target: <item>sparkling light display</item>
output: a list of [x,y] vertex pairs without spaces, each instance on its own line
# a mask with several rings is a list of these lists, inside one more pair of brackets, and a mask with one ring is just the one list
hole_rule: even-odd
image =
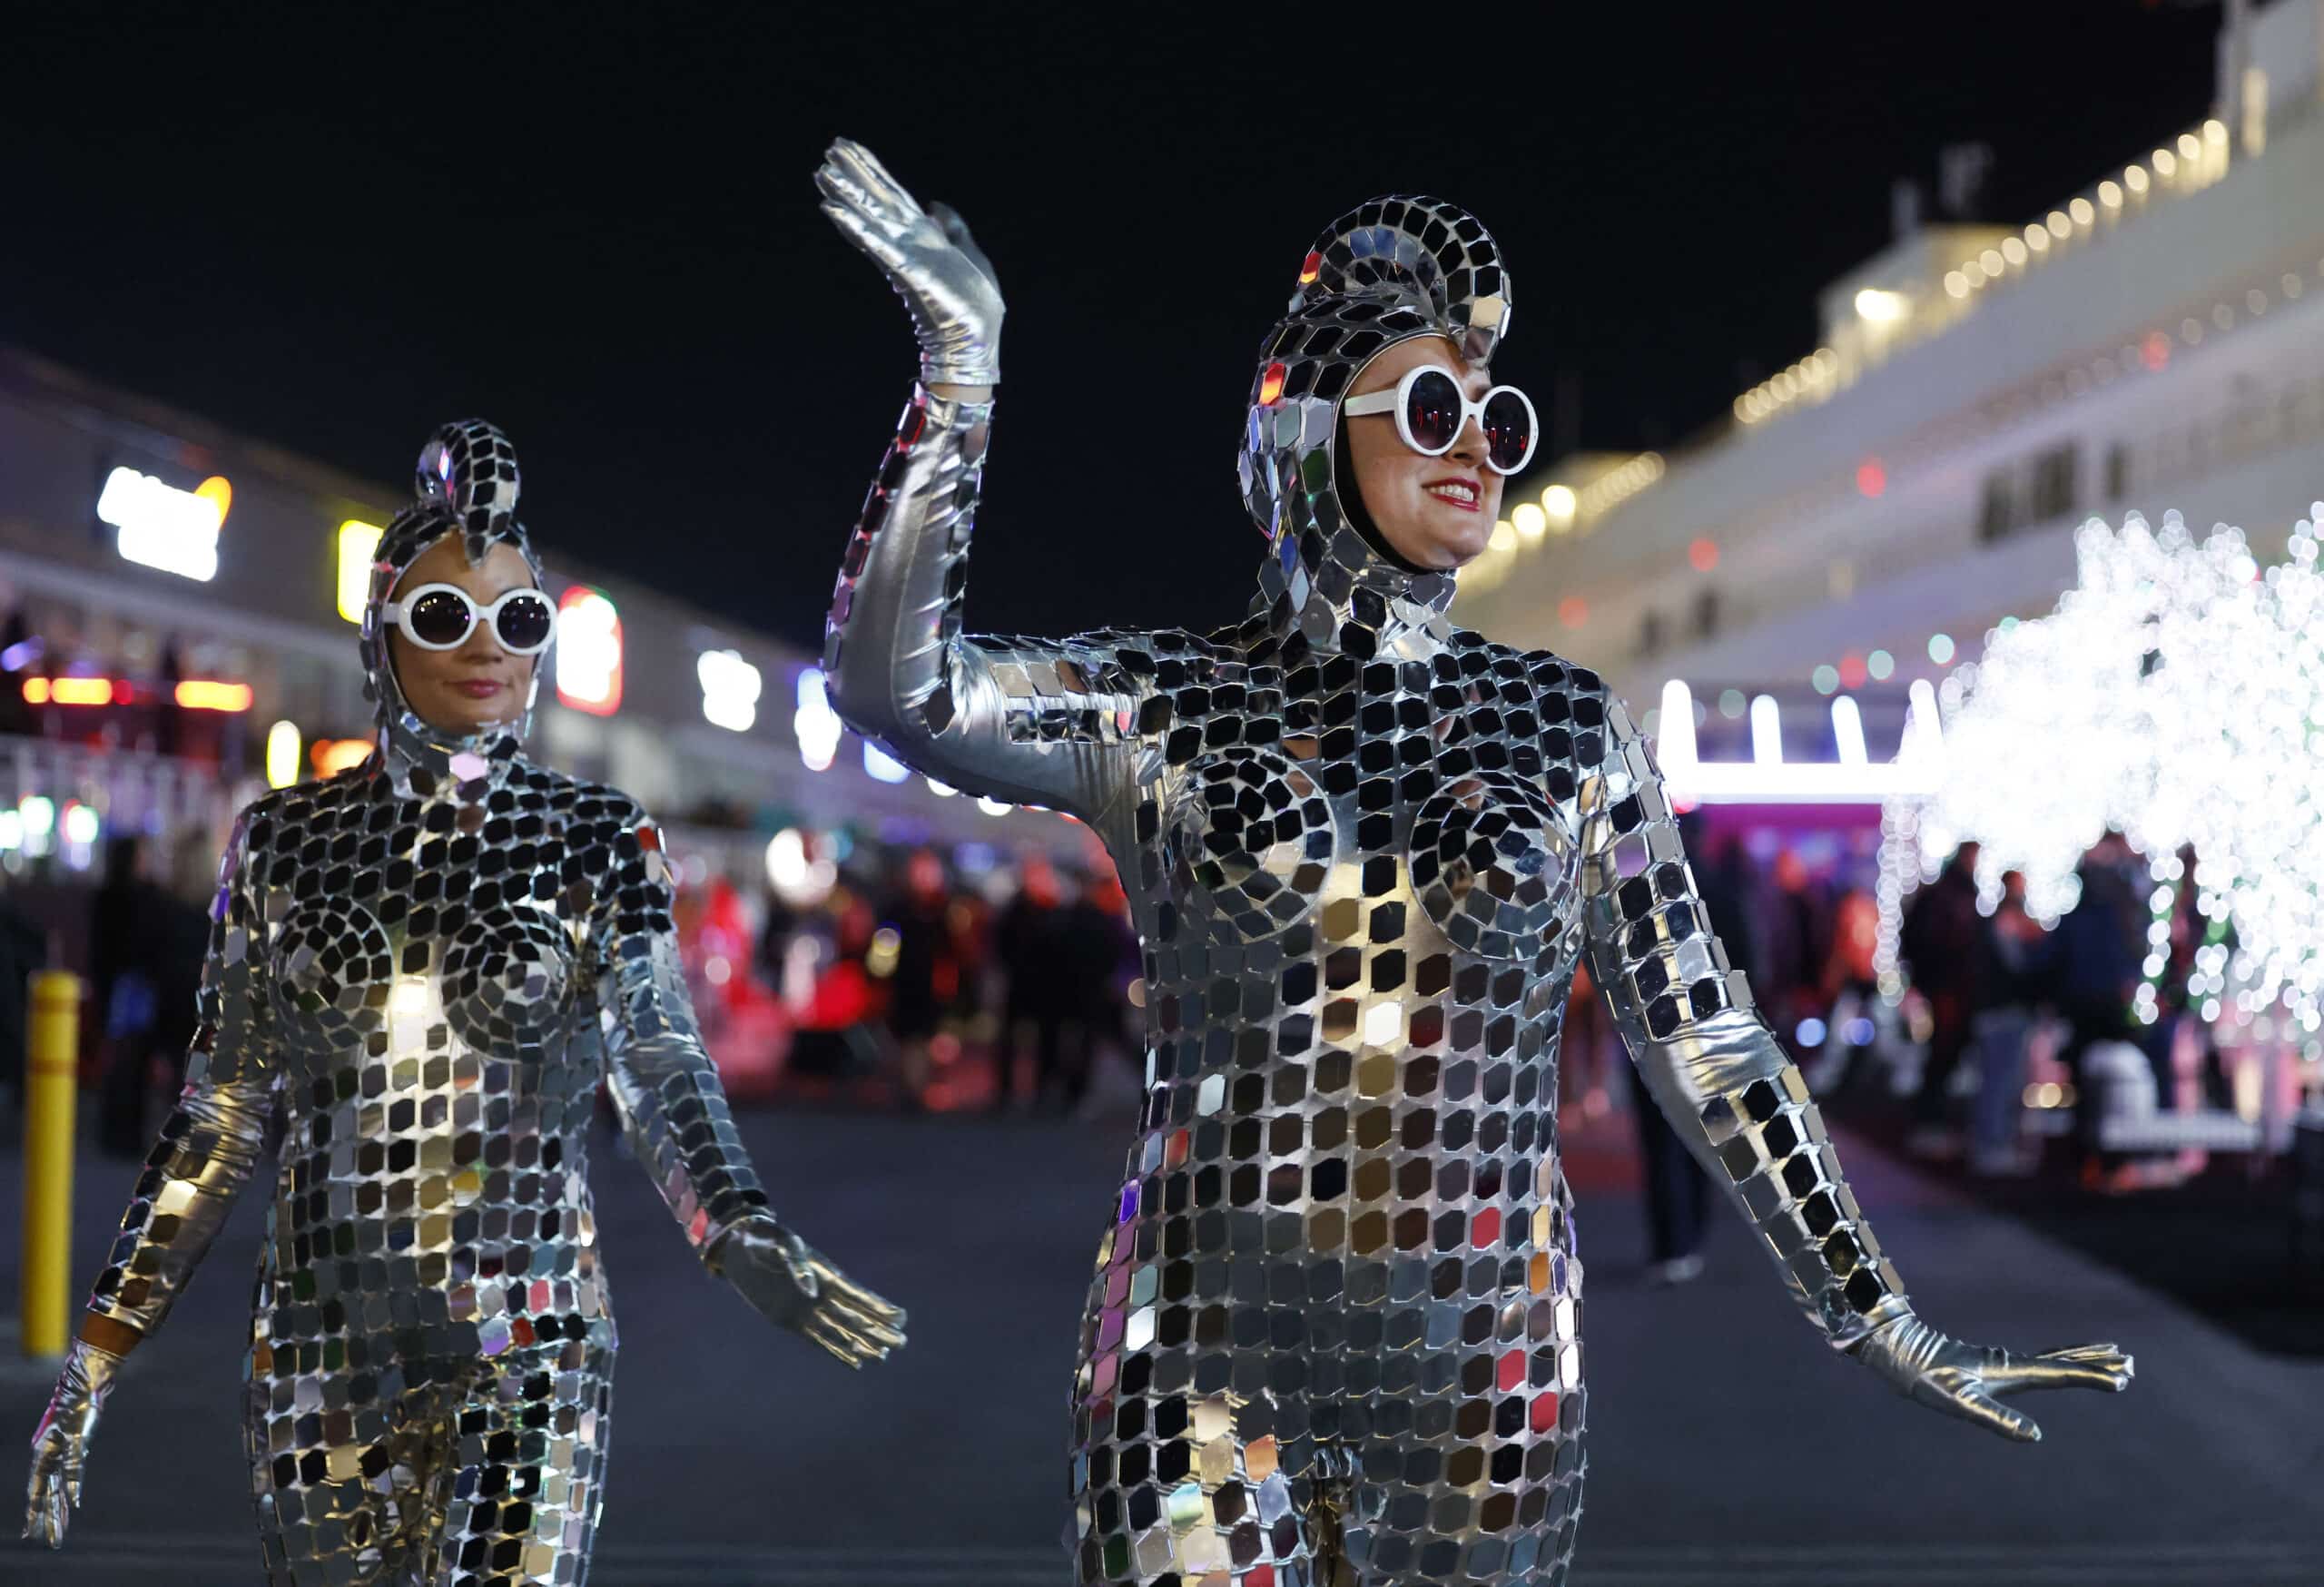
[[2198,955],[2197,978],[2206,1013],[2257,1019],[2280,1005],[2311,1036],[2324,1026],[2324,586],[2313,519],[2297,525],[2281,564],[2260,569],[2240,530],[2222,526],[2198,542],[2173,512],[2155,532],[2135,514],[2117,532],[2094,518],[2077,534],[2078,581],[2051,615],[1995,629],[1979,663],[1955,669],[1940,690],[1948,754],[1945,777],[1932,800],[1889,813],[1882,899],[1884,917],[1895,910],[1887,891],[1928,876],[1960,841],[1980,843],[1979,887],[1990,903],[2007,869],[2025,873],[2029,910],[2051,921],[2073,903],[2079,856],[2111,827],[2149,858],[2158,888],[2181,882],[2181,849],[2194,850],[2198,908],[2213,922],[2232,924],[2233,948],[2210,943]]

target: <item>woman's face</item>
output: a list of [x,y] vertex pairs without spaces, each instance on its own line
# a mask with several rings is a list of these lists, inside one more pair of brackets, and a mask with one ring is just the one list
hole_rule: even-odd
[[[1456,569],[1482,553],[1496,521],[1504,480],[1486,466],[1487,442],[1479,421],[1470,419],[1447,453],[1426,457],[1403,444],[1393,413],[1349,417],[1346,420],[1350,473],[1362,502],[1388,547],[1412,566],[1432,570]],[[1472,401],[1492,384],[1487,370],[1464,364],[1449,340],[1426,335],[1393,344],[1364,367],[1344,395],[1350,397],[1393,389],[1409,370],[1433,364],[1449,370]]]
[[[517,721],[525,711],[537,657],[512,656],[502,648],[489,624],[478,621],[458,647],[439,652],[411,644],[398,626],[390,626],[387,637],[389,660],[407,705],[429,725],[449,734],[463,735],[488,726]],[[396,597],[430,584],[450,584],[464,589],[481,608],[507,590],[534,587],[533,577],[522,555],[506,542],[493,546],[480,564],[469,564],[458,534],[441,537],[407,568],[394,589]]]

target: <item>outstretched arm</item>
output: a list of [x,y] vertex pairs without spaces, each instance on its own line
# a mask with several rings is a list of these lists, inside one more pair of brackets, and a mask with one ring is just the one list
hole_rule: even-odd
[[658,829],[625,800],[608,795],[596,812],[615,857],[611,874],[590,879],[598,891],[591,928],[608,1081],[632,1150],[711,1271],[725,1277],[763,1316],[806,1336],[852,1366],[902,1345],[903,1313],[852,1282],[775,1218],[731,1116],[714,1063],[701,1039],[684,980],[671,914],[673,892]]
[[97,1279],[80,1330],[36,1436],[25,1535],[59,1545],[79,1496],[88,1444],[123,1356],[161,1325],[222,1227],[262,1150],[279,1076],[265,966],[268,931],[260,882],[271,832],[263,809],[238,821],[223,860],[186,1085],[140,1176],[107,1265]]
[[842,139],[816,176],[827,216],[886,272],[911,314],[922,349],[921,383],[905,411],[847,547],[827,627],[826,665],[836,708],[849,724],[922,771],[968,791],[1097,816],[1128,783],[1128,749],[1147,689],[1105,636],[1059,643],[1012,637],[963,637],[960,618],[968,555],[991,421],[1002,301],[990,267],[957,216],[940,204],[925,212],[864,148]]
[[2022,1440],[2039,1438],[2034,1423],[1994,1396],[2031,1387],[2125,1387],[2132,1363],[2109,1345],[2023,1356],[1955,1342],[1920,1321],[1843,1176],[1833,1145],[1799,1072],[1754,1006],[1749,988],[1709,929],[1652,755],[1619,701],[1606,701],[1597,724],[1603,752],[1599,771],[1582,785],[1585,905],[1593,970],[1649,1094],[1693,1154],[1757,1231],[1802,1313],[1829,1340],[1912,1398]]

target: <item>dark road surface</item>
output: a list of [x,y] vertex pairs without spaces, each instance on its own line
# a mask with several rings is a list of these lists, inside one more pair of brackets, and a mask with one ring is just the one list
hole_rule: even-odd
[[[2324,1363],[2267,1356],[2122,1277],[1847,1143],[1843,1161],[1924,1316],[1957,1336],[2025,1349],[2112,1338],[2136,1353],[2139,1379],[2126,1396],[2050,1395],[2027,1400],[2046,1441],[2018,1447],[1905,1404],[1816,1342],[1737,1223],[1721,1217],[1703,1280],[1671,1292],[1640,1286],[1640,1220],[1618,1118],[1569,1135],[1584,1260],[1591,1446],[1578,1584],[1894,1587],[2324,1582]],[[742,1121],[783,1215],[862,1278],[911,1309],[911,1347],[859,1377],[763,1324],[700,1271],[635,1165],[596,1148],[601,1231],[622,1331],[611,1475],[594,1587],[1064,1586],[1066,1395],[1087,1265],[1112,1197],[1129,1125],[757,1111]],[[248,1283],[264,1210],[255,1188],[168,1328],[135,1357],[95,1442],[84,1505],[62,1554],[0,1544],[0,1582],[24,1587],[235,1586],[256,1579],[256,1557],[236,1424]],[[77,1206],[76,1286],[95,1273],[132,1176],[129,1167],[84,1153]],[[46,1396],[50,1370],[15,1360],[12,1337],[0,1346],[0,1432],[20,1451]],[[13,1139],[0,1154],[0,1292],[14,1305],[20,1161]],[[0,1464],[12,1495],[25,1469],[18,1454]]]

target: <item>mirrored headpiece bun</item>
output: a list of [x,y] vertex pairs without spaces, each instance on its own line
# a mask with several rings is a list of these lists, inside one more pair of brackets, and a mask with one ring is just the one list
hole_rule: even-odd
[[1305,254],[1287,310],[1264,343],[1253,381],[1238,472],[1246,506],[1260,530],[1279,544],[1287,531],[1313,529],[1327,543],[1344,521],[1334,481],[1334,444],[1339,399],[1363,366],[1387,346],[1417,335],[1444,335],[1472,365],[1489,361],[1510,326],[1509,280],[1496,242],[1475,216],[1444,200],[1393,194],[1366,202],[1326,227]]

